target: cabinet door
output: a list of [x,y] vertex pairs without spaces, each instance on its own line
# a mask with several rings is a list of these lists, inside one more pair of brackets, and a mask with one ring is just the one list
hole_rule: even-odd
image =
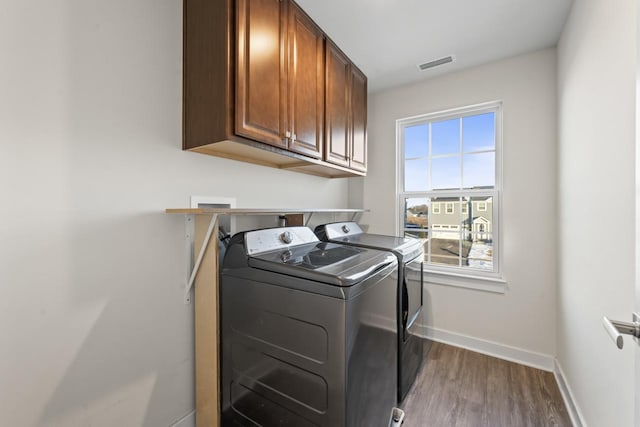
[[349,124],[349,114],[350,108],[349,95],[350,61],[331,41],[326,40],[326,90],[325,161],[344,166],[349,166],[349,141],[350,137]]
[[366,172],[367,168],[367,135],[366,131],[367,127],[367,77],[354,66],[352,66],[351,81],[351,144],[350,167],[359,171]]
[[236,71],[235,133],[258,141],[286,148],[285,130],[286,126],[286,83],[287,79],[286,60],[286,2],[278,0],[237,0]]
[[289,118],[289,128],[291,132],[291,138],[289,144],[289,150],[317,158],[322,158],[324,114],[324,34],[295,3],[290,1],[289,5],[288,42],[289,48],[288,52],[289,64],[288,72]]

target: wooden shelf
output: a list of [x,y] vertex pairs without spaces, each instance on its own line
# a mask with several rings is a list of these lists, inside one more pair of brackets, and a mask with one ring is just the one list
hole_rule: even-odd
[[263,209],[253,208],[168,208],[165,213],[172,214],[182,214],[205,215],[219,214],[226,215],[239,215],[243,216],[254,215],[276,215],[326,213],[350,213],[354,214],[368,212],[368,210],[360,209],[306,209],[294,208],[296,209],[282,208],[278,209],[272,208]]

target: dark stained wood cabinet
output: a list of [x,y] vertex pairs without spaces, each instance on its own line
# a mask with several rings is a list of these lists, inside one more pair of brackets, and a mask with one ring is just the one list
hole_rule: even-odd
[[286,49],[287,35],[287,21],[280,18],[286,15],[286,1],[276,0],[237,0],[236,7],[237,15],[236,48],[236,107],[235,134],[287,149],[287,139],[285,139],[287,106],[287,53]]
[[324,34],[318,26],[311,20],[301,8],[294,3],[290,1],[288,15],[288,27],[289,31],[288,46],[288,85],[289,129],[290,135],[289,150],[320,159],[323,155],[324,101]]
[[349,166],[349,125],[350,107],[349,96],[350,60],[330,41],[326,43],[326,119],[325,126],[326,132],[325,161],[347,167]]
[[[206,154],[327,177],[364,176],[366,171],[366,78],[361,72],[355,77],[353,64],[326,37],[320,28],[291,0],[184,0],[184,34],[183,149]],[[355,106],[364,108],[361,112],[351,111]]]
[[236,117],[235,130],[236,134],[318,159],[322,159],[324,107],[324,34],[299,6],[286,0],[237,0],[236,81]]
[[363,172],[367,172],[367,78],[356,66],[352,64],[351,69],[350,112],[351,110],[350,143],[350,160],[349,167]]
[[325,124],[326,132],[325,159],[329,162],[363,172],[367,171],[367,137],[366,133],[367,119],[367,78],[331,41],[327,41],[326,48],[326,120]]

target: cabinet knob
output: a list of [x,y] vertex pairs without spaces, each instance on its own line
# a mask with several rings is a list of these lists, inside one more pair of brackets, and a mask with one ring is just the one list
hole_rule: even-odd
[[290,131],[286,131],[285,133],[285,137],[287,138],[291,138],[291,133]]

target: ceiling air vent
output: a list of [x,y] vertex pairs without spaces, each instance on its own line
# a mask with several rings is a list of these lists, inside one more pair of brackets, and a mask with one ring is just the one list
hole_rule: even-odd
[[454,61],[454,57],[452,56],[449,56],[438,59],[418,65],[418,68],[422,71],[438,66],[453,62]]

